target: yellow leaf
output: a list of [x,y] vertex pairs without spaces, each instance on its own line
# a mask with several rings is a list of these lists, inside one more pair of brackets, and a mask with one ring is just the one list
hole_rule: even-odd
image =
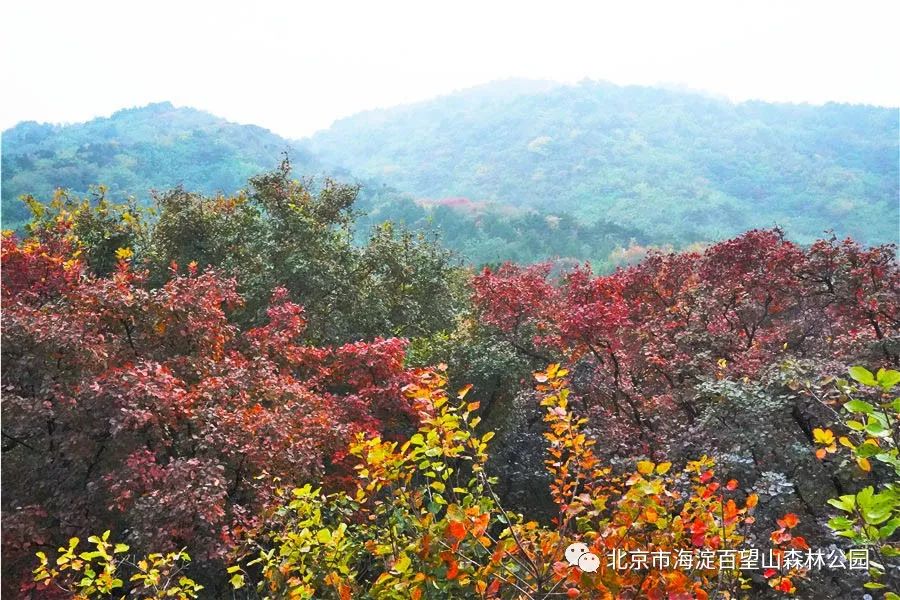
[[815,442],[826,446],[831,444],[834,440],[834,433],[829,429],[814,428],[813,435]]
[[461,389],[460,389],[457,396],[459,400],[463,400],[464,398],[469,392],[473,387],[473,384],[468,384]]
[[649,461],[639,461],[637,464],[637,469],[640,474],[645,475],[652,473],[655,465]]
[[411,564],[411,559],[405,554],[401,554],[400,558],[394,563],[393,570],[399,573],[404,573],[408,569]]
[[857,464],[863,471],[867,472],[871,471],[871,467],[870,463],[867,458],[857,458]]
[[133,251],[129,248],[120,248],[116,250],[115,255],[118,260],[127,260],[133,256]]
[[673,463],[669,462],[662,462],[656,466],[656,472],[661,475],[667,473],[670,469]]

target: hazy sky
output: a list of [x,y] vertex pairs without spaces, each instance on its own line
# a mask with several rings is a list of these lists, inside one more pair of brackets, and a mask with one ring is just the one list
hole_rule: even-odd
[[4,0],[0,20],[3,93],[0,102],[0,127],[6,128],[21,120],[62,122],[81,121],[119,109],[163,100],[204,109],[234,121],[259,124],[286,136],[299,137],[328,126],[333,120],[362,110],[423,99],[500,78],[525,77],[574,82],[588,77],[617,83],[680,84],[735,98],[817,103],[835,101],[900,106],[898,2],[848,1],[619,1],[565,2],[429,1],[211,2],[154,0],[78,1]]

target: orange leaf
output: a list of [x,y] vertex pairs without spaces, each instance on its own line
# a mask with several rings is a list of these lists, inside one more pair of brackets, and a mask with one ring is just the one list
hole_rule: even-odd
[[782,592],[790,594],[794,592],[795,588],[789,578],[783,578],[779,584],[778,583],[777,589]]
[[456,539],[461,539],[465,537],[466,533],[465,525],[459,521],[451,521],[448,525],[447,531],[450,536]]
[[451,580],[456,578],[459,574],[459,570],[457,561],[451,559],[450,565],[446,574],[447,578]]
[[737,506],[733,499],[729,499],[726,504],[723,511],[725,524],[728,524],[732,522],[737,518],[738,512]]
[[789,529],[796,527],[799,522],[799,519],[796,514],[792,513],[788,513],[781,519],[777,520],[778,524]]

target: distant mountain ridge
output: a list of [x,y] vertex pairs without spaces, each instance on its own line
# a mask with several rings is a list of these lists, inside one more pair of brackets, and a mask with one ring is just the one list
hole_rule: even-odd
[[287,151],[298,175],[325,173],[364,184],[360,207],[369,214],[362,227],[392,218],[420,230],[439,230],[449,245],[476,263],[512,259],[524,262],[560,257],[605,262],[613,250],[628,256],[649,245],[678,247],[727,237],[749,228],[782,225],[792,238],[805,243],[831,229],[869,244],[898,241],[898,131],[897,110],[864,106],[733,103],[706,95],[668,89],[617,86],[596,82],[567,85],[546,81],[506,80],[403,106],[369,111],[343,119],[306,140],[290,140],[260,127],[232,123],[203,111],[160,103],[119,111],[108,117],[68,126],[23,122],[1,134],[3,228],[18,227],[28,216],[18,197],[27,193],[47,199],[58,186],[83,195],[95,184],[106,184],[112,197],[147,199],[151,189],[163,190],[178,185],[200,193],[231,192],[243,188],[250,176],[275,167]]
[[[287,151],[297,175],[327,175],[363,186],[357,204],[356,236],[363,240],[373,226],[389,219],[419,232],[440,234],[442,243],[473,264],[514,260],[524,263],[559,258],[592,261],[601,268],[610,269],[609,256],[618,248],[648,241],[640,230],[601,222],[584,227],[571,217],[535,214],[534,210],[482,204],[477,212],[470,211],[470,203],[448,206],[441,203],[427,204],[376,179],[357,179],[347,168],[326,167],[310,153],[302,142],[292,141],[256,126],[235,124],[194,108],[177,108],[167,102],[119,111],[111,116],[73,125],[50,125],[26,122],[2,133],[2,166],[3,228],[14,229],[27,222],[27,209],[17,198],[26,193],[47,201],[58,187],[82,197],[100,183],[108,187],[107,196],[120,201],[131,196],[147,203],[151,190],[164,190],[179,185],[190,191],[231,193],[246,186],[248,177],[275,168]],[[529,83],[526,90],[533,91],[536,87]]]
[[828,228],[868,243],[897,241],[898,207],[898,126],[896,109],[832,104],[817,106],[747,102],[738,104],[698,93],[586,81],[576,85],[554,85],[532,92],[520,83],[512,94],[507,83],[491,84],[415,104],[361,113],[341,120],[309,139],[308,147],[326,164],[340,165],[361,176],[379,177],[395,187],[426,198],[461,197],[529,207],[567,211],[586,219],[604,218],[648,231],[654,239],[678,243],[723,238],[753,227],[783,225],[793,238],[809,242]]
[[181,185],[192,191],[207,193],[222,192],[231,193],[245,186],[248,177],[276,166],[286,151],[302,173],[321,169],[315,158],[298,144],[255,125],[239,125],[197,109],[176,107],[167,101],[119,111],[108,117],[70,125],[55,125],[24,122],[2,133],[2,193],[4,221],[15,222],[25,217],[24,207],[16,199],[24,193],[46,198],[59,186],[84,195],[90,186],[103,183],[113,197],[134,196],[146,200],[151,189],[162,190]]

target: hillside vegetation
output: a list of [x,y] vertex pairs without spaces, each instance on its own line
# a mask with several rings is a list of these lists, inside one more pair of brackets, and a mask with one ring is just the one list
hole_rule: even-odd
[[818,106],[750,102],[738,104],[693,93],[592,82],[571,86],[501,82],[416,104],[367,112],[340,121],[312,137],[309,147],[325,162],[341,165],[360,175],[378,177],[400,189],[427,198],[459,197],[571,213],[581,219],[604,219],[645,231],[657,243],[682,243],[719,239],[756,227],[782,226],[790,237],[805,244],[829,229],[868,243],[897,241],[898,121],[896,109],[831,104]]
[[[900,399],[900,277],[894,245],[869,246],[829,237],[801,247],[775,229],[749,231],[699,251],[650,253],[636,264],[609,274],[548,264],[467,268],[429,238],[386,223],[361,242],[352,240],[356,186],[295,180],[287,164],[251,179],[244,194],[209,196],[178,189],[162,195],[153,218],[133,206],[60,196],[29,202],[32,218],[22,233],[2,237],[2,588],[3,595],[34,600],[140,598],[396,600],[593,598],[640,599],[776,598],[841,599],[863,595],[894,600],[900,581]],[[594,573],[563,560],[568,544],[583,543],[601,567]],[[869,569],[845,567],[863,552]]]
[[152,204],[150,190],[167,190],[177,185],[201,193],[234,193],[253,174],[276,167],[286,152],[300,175],[330,175],[362,186],[357,201],[356,240],[365,241],[372,227],[390,219],[419,232],[438,232],[444,245],[475,265],[513,260],[524,264],[554,259],[589,262],[601,272],[637,261],[650,247],[677,248],[719,240],[754,227],[781,226],[790,239],[807,244],[830,229],[865,243],[895,242],[897,237],[898,129],[896,110],[862,106],[801,106],[758,103],[735,104],[690,93],[592,83],[569,86],[530,81],[505,81],[475,88],[419,104],[369,112],[345,119],[307,140],[292,141],[255,126],[234,124],[197,110],[164,103],[120,111],[110,117],[72,125],[21,124],[2,133],[2,225],[9,230],[22,227],[29,218],[21,194],[49,198],[57,186],[82,196],[101,183],[112,200],[134,196],[140,204]]
[[14,227],[28,219],[28,209],[17,200],[23,193],[50,198],[56,188],[63,188],[79,195],[87,194],[92,186],[106,185],[109,196],[120,200],[131,196],[148,203],[151,190],[164,191],[179,185],[202,193],[233,192],[243,187],[250,176],[273,168],[280,162],[282,153],[288,152],[293,162],[304,172],[315,172],[316,162],[295,144],[260,127],[232,123],[199,110],[175,107],[167,102],[117,112],[108,118],[99,118],[81,124],[55,125],[24,122],[4,132],[2,139],[2,196],[4,227]]

